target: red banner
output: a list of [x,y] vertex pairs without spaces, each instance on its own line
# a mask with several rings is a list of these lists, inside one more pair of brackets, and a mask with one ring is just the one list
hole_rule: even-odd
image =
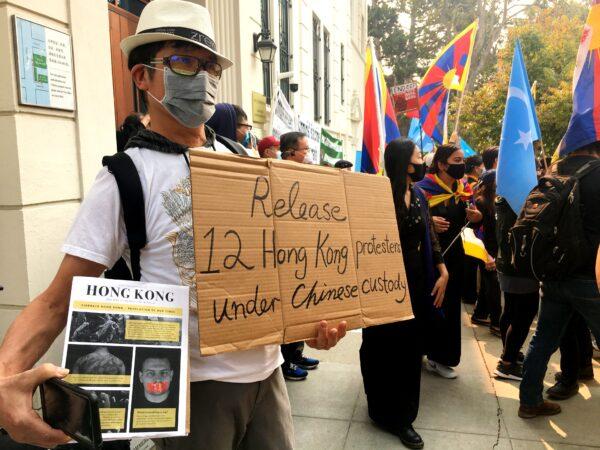
[[401,85],[394,86],[389,90],[392,97],[396,114],[404,114],[413,111],[418,110],[419,107],[418,102],[418,83],[412,82]]

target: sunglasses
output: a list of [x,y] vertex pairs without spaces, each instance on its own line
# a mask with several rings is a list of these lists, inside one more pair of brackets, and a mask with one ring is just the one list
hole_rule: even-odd
[[161,58],[157,58],[150,61],[151,64],[162,64],[172,70],[176,74],[189,77],[197,75],[199,72],[204,71],[217,78],[221,79],[222,69],[220,64],[214,61],[198,58],[193,56],[177,55],[172,55]]
[[245,123],[237,123],[238,127],[242,127],[242,126],[246,127],[250,130],[254,129],[253,128],[253,126],[249,124]]

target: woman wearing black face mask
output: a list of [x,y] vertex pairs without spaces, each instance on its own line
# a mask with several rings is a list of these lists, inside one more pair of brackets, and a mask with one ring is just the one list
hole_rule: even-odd
[[439,236],[441,247],[445,253],[444,258],[450,277],[443,306],[443,316],[437,316],[433,321],[430,332],[431,346],[428,351],[426,365],[427,369],[445,378],[451,379],[457,376],[453,368],[459,364],[461,353],[461,286],[463,277],[464,253],[461,240],[458,236],[462,228],[467,222],[478,223],[482,220],[482,214],[473,206],[472,191],[469,185],[462,180],[465,173],[464,152],[451,145],[438,146],[432,165],[431,172],[417,185],[425,192],[436,231]]
[[[425,338],[431,316],[437,314],[442,303],[448,278],[424,195],[413,183],[423,178],[425,171],[419,148],[411,141],[406,139],[396,139],[387,146],[385,153],[385,168],[391,182],[394,202],[411,302],[416,319],[363,329],[363,340],[360,352],[361,369],[368,403],[369,417],[379,425],[400,437],[401,441],[409,448],[423,448],[423,442],[412,426],[418,414],[422,355],[425,351]],[[389,342],[398,343],[390,348]]]

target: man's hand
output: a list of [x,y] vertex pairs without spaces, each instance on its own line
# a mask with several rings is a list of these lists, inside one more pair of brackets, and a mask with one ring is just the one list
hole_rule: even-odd
[[327,321],[321,321],[316,327],[317,337],[309,340],[305,341],[307,346],[320,350],[328,350],[333,347],[345,336],[347,325],[346,321],[343,321],[338,324],[337,328],[329,327]]
[[434,224],[434,228],[436,232],[438,234],[446,232],[449,228],[450,224],[447,220],[440,216],[432,216],[432,219]]
[[53,428],[46,424],[32,408],[32,396],[36,388],[46,380],[53,377],[62,378],[68,374],[68,370],[47,363],[33,369],[14,375],[0,378],[0,427],[4,428],[13,440],[20,443],[25,443],[45,448],[50,448],[67,443],[71,439],[61,431]]

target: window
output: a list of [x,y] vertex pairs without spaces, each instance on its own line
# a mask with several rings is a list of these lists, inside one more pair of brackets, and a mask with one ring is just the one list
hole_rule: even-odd
[[345,82],[344,73],[344,67],[345,61],[344,50],[344,46],[345,45],[341,44],[340,51],[340,86],[341,90],[340,93],[341,103],[343,106],[344,102],[344,80]]
[[323,64],[324,78],[324,118],[325,124],[330,124],[331,120],[330,113],[330,78],[329,74],[330,44],[330,35],[327,29],[325,27],[323,30],[324,54]]
[[[289,10],[291,6],[290,0],[279,0],[279,43],[280,65],[280,73],[289,72],[291,69],[290,35],[289,16]],[[280,81],[280,89],[288,101],[290,100],[290,78],[285,78]]]
[[[267,104],[271,104],[271,95],[272,97],[271,88],[271,80],[272,82],[271,73],[271,64],[263,63],[262,67],[263,77],[263,94],[265,95]],[[270,35],[269,16],[269,6],[270,0],[261,0],[261,32],[265,35]]]
[[313,86],[314,108],[314,119],[317,123],[321,120],[320,99],[320,84],[321,80],[320,73],[320,43],[321,39],[320,34],[320,20],[315,16],[313,16]]

